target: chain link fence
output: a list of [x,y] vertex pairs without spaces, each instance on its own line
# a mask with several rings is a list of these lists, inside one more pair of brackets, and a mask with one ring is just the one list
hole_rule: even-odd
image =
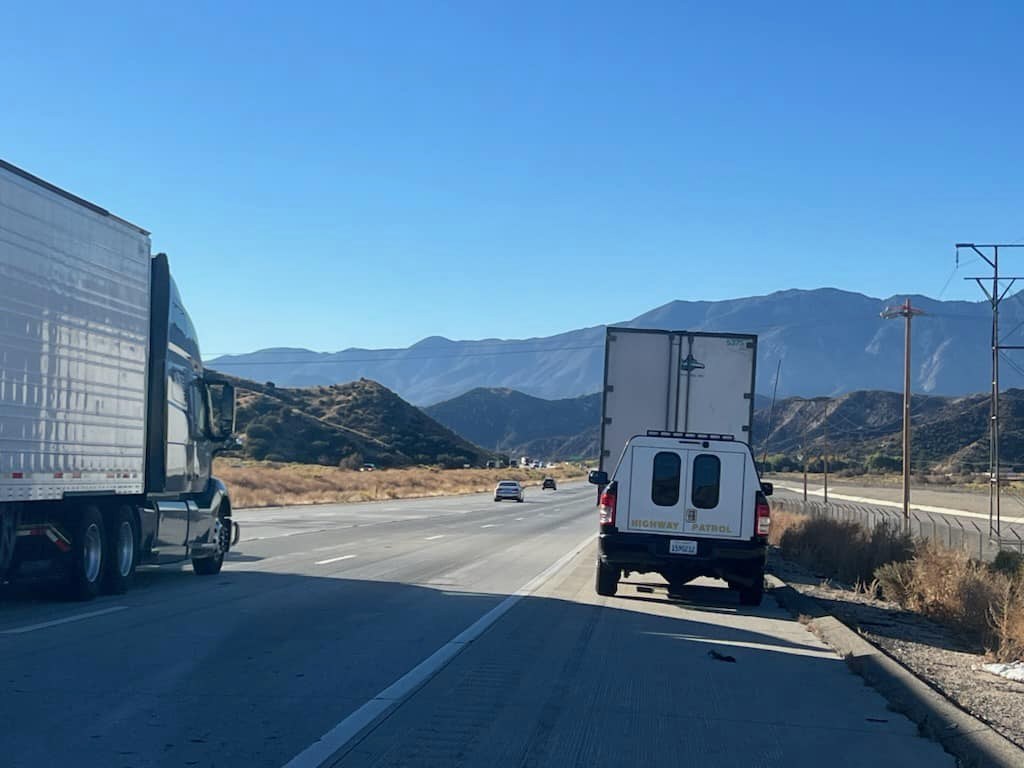
[[[910,510],[909,531],[915,539],[932,541],[943,546],[964,550],[981,561],[991,562],[1002,548],[1024,553],[1024,539],[1014,527],[1003,525],[1004,536],[1000,539],[989,536],[988,521]],[[900,531],[905,523],[900,509],[845,502],[806,501],[775,497],[771,501],[774,509],[813,516],[858,523],[869,530],[883,524]]]

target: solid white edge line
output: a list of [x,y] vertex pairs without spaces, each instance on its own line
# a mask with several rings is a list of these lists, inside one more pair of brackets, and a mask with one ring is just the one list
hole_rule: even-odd
[[442,534],[434,535],[426,537],[425,537],[424,541],[431,541],[439,539],[444,537],[443,533]]
[[4,630],[0,630],[0,634],[7,635],[13,635],[20,634],[69,623],[116,612],[127,609],[129,606],[115,606],[108,608],[89,612],[41,623]]
[[339,752],[368,727],[377,722],[435,676],[453,659],[523,598],[534,591],[566,565],[597,537],[595,532],[514,593],[510,595],[462,632],[408,672],[342,720],[311,745],[287,762],[283,768],[319,768],[341,756]]

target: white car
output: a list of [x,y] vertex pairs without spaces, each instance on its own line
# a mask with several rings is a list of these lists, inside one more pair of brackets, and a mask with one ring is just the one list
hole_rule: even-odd
[[524,494],[522,485],[518,481],[512,480],[499,481],[495,488],[494,495],[494,501],[497,502],[507,499],[516,501],[520,503],[524,502]]

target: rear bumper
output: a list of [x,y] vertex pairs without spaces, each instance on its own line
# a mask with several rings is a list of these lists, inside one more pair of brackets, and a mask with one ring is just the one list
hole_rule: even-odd
[[[599,536],[599,557],[604,562],[628,570],[638,571],[677,572],[699,575],[732,576],[742,577],[763,570],[767,552],[767,543],[762,540],[728,540],[638,533],[602,532]],[[673,539],[697,541],[697,553],[693,555],[671,554],[669,550],[669,542]]]

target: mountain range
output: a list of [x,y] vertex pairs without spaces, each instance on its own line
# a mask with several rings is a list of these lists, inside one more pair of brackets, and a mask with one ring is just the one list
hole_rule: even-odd
[[[898,390],[902,389],[904,322],[882,319],[879,314],[886,306],[903,302],[905,295],[884,299],[828,288],[812,290],[786,290],[767,295],[720,301],[674,301],[616,325],[662,329],[757,333],[759,337],[757,390],[769,396],[775,384],[777,365],[782,361],[777,393],[781,396],[837,395],[858,390]],[[298,348],[275,348],[215,358],[207,365],[224,372],[285,387],[332,384],[366,377],[376,380],[416,405],[438,403],[479,387],[508,388],[546,399],[571,398],[601,390],[605,326],[595,326],[535,339],[454,341],[434,335],[404,349],[348,349],[330,354]],[[943,301],[910,294],[911,302],[926,313],[913,321],[913,390],[934,395],[961,395],[985,390],[990,376],[991,309],[987,302]],[[1005,343],[1020,343],[1024,321],[1024,291],[1004,300],[1001,307],[1001,333]],[[1024,365],[1010,358],[1001,369],[1004,387],[1024,386]]]
[[[811,466],[820,468],[823,456],[829,455],[832,468],[860,471],[898,471],[901,463],[903,402],[902,393],[887,391],[859,391],[830,398],[785,398],[773,404],[767,398],[757,398],[753,429],[755,455],[760,461],[767,451],[769,468],[794,470],[800,468],[799,456],[806,455]],[[459,397],[424,409],[429,415],[470,441],[517,456],[524,455],[544,460],[589,459],[599,454],[600,395],[596,394],[550,402],[510,390],[479,388]],[[984,471],[988,468],[989,399],[987,393],[953,397],[917,395],[912,399],[912,466],[914,470],[961,474]],[[1024,390],[1010,389],[1003,393],[1000,400],[1002,465],[1016,468],[1024,462]]]
[[459,435],[478,445],[517,457],[525,456],[547,460],[581,459],[597,456],[599,452],[600,394],[594,394],[559,400],[545,400],[506,388],[477,388],[455,398],[424,408],[424,412]]

